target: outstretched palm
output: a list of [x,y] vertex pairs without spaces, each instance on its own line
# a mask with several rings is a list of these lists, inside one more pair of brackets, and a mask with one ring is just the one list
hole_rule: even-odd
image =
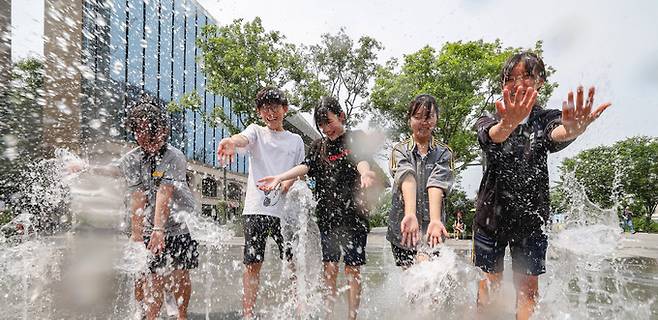
[[235,154],[235,145],[229,138],[225,138],[220,141],[218,146],[217,155],[218,153],[219,160],[222,165],[226,165],[233,161]]
[[561,120],[564,127],[569,135],[577,135],[583,133],[587,127],[601,115],[611,104],[610,102],[599,105],[592,113],[592,109],[594,102],[595,88],[590,86],[588,93],[587,101],[584,100],[584,91],[582,86],[578,86],[576,96],[574,102],[574,95],[571,90],[568,94],[567,101],[563,101],[562,116]]
[[513,97],[510,96],[510,91],[507,89],[503,90],[503,101],[496,101],[495,105],[501,118],[501,122],[510,127],[515,127],[529,115],[535,103],[537,96],[537,91],[533,88],[527,88],[524,95],[522,92],[522,88],[518,87]]

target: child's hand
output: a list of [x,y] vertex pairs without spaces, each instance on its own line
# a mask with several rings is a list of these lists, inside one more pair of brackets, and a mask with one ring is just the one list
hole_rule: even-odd
[[374,184],[376,176],[374,171],[370,170],[362,174],[360,179],[361,181],[361,188],[368,188]]
[[281,183],[281,179],[277,176],[267,176],[256,181],[261,184],[257,187],[261,190],[264,191],[269,191],[275,189],[277,185]]
[[448,237],[448,233],[443,223],[436,221],[431,221],[428,227],[427,233],[426,234],[427,240],[431,247],[434,247],[435,245],[443,243],[443,236]]
[[289,180],[288,180],[281,182],[281,192],[283,193],[287,193],[292,185],[294,184],[295,180],[293,179]]
[[137,234],[136,233],[132,233],[130,239],[131,241],[138,242],[143,242],[144,240],[143,235],[141,233]]
[[230,163],[234,160],[235,154],[235,143],[229,138],[224,138],[219,143],[217,152],[219,159],[221,165],[226,165]]
[[419,225],[417,219],[415,215],[405,215],[401,222],[400,226],[402,237],[402,245],[409,247],[415,247],[418,241],[419,237]]
[[537,96],[537,91],[532,88],[527,88],[524,95],[521,94],[521,87],[518,87],[512,101],[509,90],[507,89],[503,90],[503,101],[496,101],[495,104],[501,119],[501,123],[506,126],[513,128],[516,128],[520,122],[524,120],[530,113],[535,103]]
[[147,249],[153,253],[155,256],[164,250],[164,232],[160,231],[154,231],[151,233],[151,237],[147,246]]
[[592,109],[594,101],[595,88],[591,87],[589,88],[587,101],[584,101],[584,89],[580,85],[577,89],[576,99],[574,105],[574,96],[572,90],[568,94],[567,101],[563,101],[562,116],[562,124],[566,131],[567,135],[572,137],[582,134],[590,124],[598,118],[611,104],[609,102],[599,105],[593,113]]

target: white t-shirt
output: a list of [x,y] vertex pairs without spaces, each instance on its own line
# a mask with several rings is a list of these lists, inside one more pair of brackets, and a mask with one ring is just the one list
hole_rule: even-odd
[[238,152],[249,154],[249,171],[243,215],[257,214],[275,216],[281,218],[286,198],[282,195],[279,201],[274,205],[265,207],[263,204],[265,197],[265,193],[257,188],[257,181],[263,177],[276,175],[287,171],[300,163],[304,160],[304,146],[302,138],[298,135],[285,130],[283,131],[274,131],[266,127],[262,127],[255,124],[251,124],[240,134],[246,138],[249,142],[247,146],[243,148],[239,148]]

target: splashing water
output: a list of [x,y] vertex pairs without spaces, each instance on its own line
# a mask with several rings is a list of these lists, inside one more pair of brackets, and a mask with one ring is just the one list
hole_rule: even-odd
[[322,291],[320,233],[316,224],[311,218],[316,204],[312,193],[304,181],[299,180],[295,182],[286,195],[286,200],[281,221],[281,225],[284,241],[291,245],[293,257],[290,265],[282,264],[282,274],[281,281],[293,279],[292,283],[289,288],[292,299],[285,300],[282,305],[273,307],[273,309],[265,311],[271,319],[289,319],[294,318],[303,319],[316,318],[322,315],[323,309]]
[[539,279],[546,284],[541,290],[539,306],[536,315],[536,319],[577,319],[594,318],[617,319],[647,319],[652,316],[651,301],[643,301],[633,291],[637,286],[628,278],[624,260],[619,258],[618,250],[622,247],[622,235],[617,214],[618,205],[614,205],[611,209],[602,209],[588,199],[582,186],[576,180],[572,174],[565,177],[565,185],[571,193],[564,230],[550,234],[549,247],[547,254],[547,274]]

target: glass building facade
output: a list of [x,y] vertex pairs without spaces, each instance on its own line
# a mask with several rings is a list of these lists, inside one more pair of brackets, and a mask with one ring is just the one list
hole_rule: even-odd
[[[206,91],[206,78],[202,70],[202,52],[195,44],[203,26],[216,23],[194,0],[86,0],[83,9],[83,63],[87,71],[83,75],[83,95],[82,134],[87,140],[104,139],[132,140],[123,126],[126,107],[143,93],[159,98],[165,103],[178,100],[185,94],[196,92],[203,103],[196,111],[188,110],[172,114],[172,126],[171,143],[183,151],[189,160],[194,160],[209,166],[218,167],[216,152],[217,145],[222,138],[229,136],[229,132],[219,124],[212,126],[204,120],[204,115],[209,113],[216,107],[225,109],[230,115],[234,125],[241,129],[241,124],[236,115],[231,112],[230,102],[225,98]],[[234,173],[248,173],[248,160],[246,156],[239,156],[228,169]]]

